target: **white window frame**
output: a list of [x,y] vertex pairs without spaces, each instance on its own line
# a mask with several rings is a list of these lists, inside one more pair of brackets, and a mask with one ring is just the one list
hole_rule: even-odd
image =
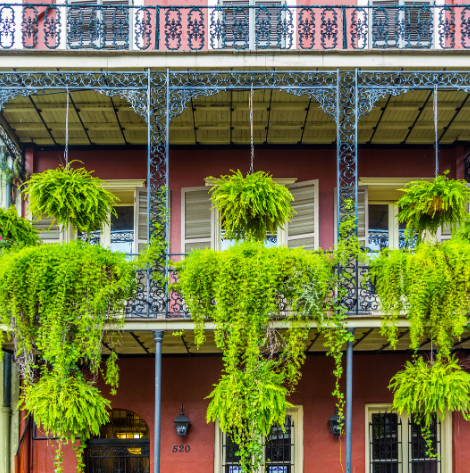
[[[445,418],[441,422],[440,434],[441,450],[441,468],[440,473],[452,473],[452,413],[447,412]],[[365,408],[365,473],[372,473],[370,470],[370,433],[369,424],[372,419],[372,414],[392,412],[390,403],[366,403]],[[404,411],[399,417],[402,424],[402,435],[401,439],[402,451],[402,469],[401,473],[411,473],[408,461],[408,443],[409,439],[408,422],[409,417]]]
[[[137,237],[137,232],[139,204],[137,197],[137,192],[145,187],[144,186],[145,180],[140,179],[134,180],[107,180],[102,187],[117,196],[123,194],[130,200],[119,204],[119,201],[115,207],[124,206],[134,206],[134,235],[133,252],[137,253],[138,244]],[[111,247],[111,223],[105,224],[101,230],[100,239],[100,244],[102,247],[109,248]],[[108,216],[109,222],[111,219],[111,213]],[[132,202],[130,199],[132,194]]]
[[[400,211],[396,206],[396,201],[377,200],[379,201],[372,200],[368,202],[368,207],[371,205],[388,205],[388,220],[389,242],[389,249],[399,249],[399,225],[398,221],[396,217]],[[369,235],[370,228],[368,228],[367,232]],[[369,243],[368,240],[366,246],[368,247]]]
[[[294,424],[293,430],[294,432],[294,463],[295,473],[303,473],[303,451],[304,447],[303,434],[303,405],[296,405],[293,407],[286,410],[286,415],[290,415]],[[223,455],[224,433],[220,428],[218,419],[215,422],[215,434],[214,457],[214,473],[223,473]],[[263,449],[263,457],[265,454],[265,449]]]

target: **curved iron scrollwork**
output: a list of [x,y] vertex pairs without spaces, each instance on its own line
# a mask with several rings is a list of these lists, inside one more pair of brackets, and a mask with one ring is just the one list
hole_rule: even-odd
[[0,4],[0,49],[18,48],[73,49],[129,49],[133,43],[138,50],[199,51],[206,48],[244,50],[287,49],[316,49],[321,50],[352,49],[468,49],[470,45],[470,5],[376,5],[368,6],[340,5],[321,6],[273,5],[149,5],[141,6],[110,4],[99,5],[79,4],[5,4]]

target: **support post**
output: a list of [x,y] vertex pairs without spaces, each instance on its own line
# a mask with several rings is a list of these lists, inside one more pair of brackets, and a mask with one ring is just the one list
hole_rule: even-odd
[[160,448],[161,426],[161,371],[162,349],[162,344],[164,335],[164,331],[154,331],[155,351],[155,414],[154,437],[154,473],[160,473]]
[[[347,345],[346,391],[346,473],[352,473],[352,397],[353,375],[353,342],[349,341]],[[355,328],[348,328],[348,332],[354,335]]]
[[12,355],[4,352],[3,363],[3,401],[1,410],[0,425],[0,473],[10,473],[10,435],[11,413],[11,363]]

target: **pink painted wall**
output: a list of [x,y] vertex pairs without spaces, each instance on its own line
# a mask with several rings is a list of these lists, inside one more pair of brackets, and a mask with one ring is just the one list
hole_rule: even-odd
[[[336,151],[331,149],[259,149],[255,151],[255,171],[260,170],[268,171],[276,178],[296,177],[300,181],[319,179],[320,246],[324,249],[329,249],[334,243],[334,189],[336,185]],[[240,169],[244,172],[248,171],[250,159],[249,149],[229,150],[205,149],[207,150],[174,150],[170,151],[171,229],[171,252],[180,253],[180,239],[181,187],[204,186],[204,178],[229,173],[231,169]],[[361,149],[358,155],[358,177],[430,177],[434,175],[434,149]],[[69,159],[80,159],[88,170],[96,170],[96,175],[104,179],[146,179],[146,151],[71,151]],[[440,154],[441,172],[449,168],[451,177],[458,171],[458,177],[463,178],[463,158],[466,154],[461,146],[451,149],[441,149]],[[63,156],[61,152],[35,151],[34,171],[38,172],[59,165]]]
[[[205,418],[208,401],[206,397],[219,377],[222,364],[221,358],[207,357],[163,358],[161,445],[161,473],[213,473],[214,443],[214,423],[207,424]],[[304,473],[320,472],[341,473],[339,440],[329,433],[328,419],[334,412],[335,401],[330,394],[334,389],[333,360],[325,356],[312,356],[307,358],[303,370],[303,376],[290,402],[304,407]],[[354,359],[353,404],[353,443],[352,472],[365,473],[365,403],[389,403],[393,399],[387,388],[390,379],[411,357],[399,354],[373,355],[355,354]],[[111,399],[113,408],[130,410],[142,417],[153,433],[154,421],[154,359],[120,359],[121,379],[117,395]],[[453,434],[454,447],[453,472],[466,473],[470,464],[470,453],[468,447],[470,439],[470,423],[455,415]],[[33,473],[52,473],[53,449],[44,442],[35,442]],[[182,441],[177,435],[172,421],[179,413],[181,401],[184,403],[184,410],[191,423],[188,435]],[[67,448],[65,473],[73,473],[74,460],[71,448]],[[172,453],[173,445],[190,445],[190,453]],[[345,441],[343,437],[341,449],[344,464]],[[153,458],[153,448],[151,440],[151,458]]]

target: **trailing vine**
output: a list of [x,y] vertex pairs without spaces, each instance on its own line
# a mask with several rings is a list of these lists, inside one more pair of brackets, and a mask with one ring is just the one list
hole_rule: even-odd
[[[345,325],[346,311],[343,300],[347,293],[346,286],[351,284],[353,275],[349,270],[364,255],[355,234],[355,217],[350,215],[341,225],[339,249],[332,255],[317,251],[306,251],[301,248],[291,249],[285,247],[267,248],[260,241],[239,243],[223,252],[211,250],[196,250],[183,260],[174,264],[180,280],[169,289],[180,292],[195,323],[196,342],[199,346],[204,340],[204,323],[212,319],[215,325],[214,342],[223,352],[224,367],[221,378],[209,396],[211,400],[207,413],[207,421],[218,419],[221,429],[239,445],[240,465],[243,472],[256,471],[262,465],[263,453],[262,437],[268,435],[273,424],[283,426],[286,410],[290,405],[287,399],[294,390],[301,376],[301,368],[305,359],[305,344],[311,319],[318,322],[319,329],[326,339],[325,345],[335,360],[335,390],[340,416],[343,420],[344,397],[340,390],[339,382],[342,374],[342,350],[345,342],[353,340]],[[342,288],[335,296],[335,289],[340,282]],[[352,202],[347,202],[348,209],[352,209]]]
[[[71,441],[77,454],[78,472],[84,468],[82,457],[86,439],[99,432],[99,426],[107,420],[109,403],[93,385],[95,380],[83,377],[81,369],[86,366],[94,377],[103,372],[105,382],[110,385],[113,395],[118,384],[118,370],[115,353],[109,357],[104,368],[101,364],[101,346],[103,338],[107,339],[108,346],[113,346],[114,330],[123,325],[125,301],[132,296],[135,285],[135,273],[134,264],[126,260],[125,255],[79,241],[57,245],[42,245],[11,250],[0,254],[0,322],[7,327],[9,336],[14,338],[15,357],[24,381],[20,404],[28,413],[32,413],[44,430],[59,438],[56,459],[56,471],[61,472],[61,444]],[[75,439],[81,440],[77,447],[74,443]]]
[[243,242],[223,252],[208,250],[195,250],[185,259],[176,263],[180,281],[171,288],[182,294],[195,323],[196,342],[199,346],[204,340],[204,323],[208,320],[213,320],[215,325],[215,343],[223,352],[224,367],[221,378],[209,396],[211,400],[207,413],[208,421],[218,419],[221,429],[238,444],[242,471],[254,471],[261,466],[263,453],[262,436],[268,435],[272,425],[277,424],[283,427],[287,408],[291,406],[287,398],[293,391],[301,376],[300,370],[305,358],[305,340],[309,332],[308,318],[297,304],[299,295],[306,284],[314,284],[319,303],[312,311],[324,312],[322,301],[331,297],[332,259],[320,252],[308,252],[301,249],[267,248],[260,242]]
[[442,243],[420,243],[414,252],[407,250],[385,250],[375,259],[371,260],[371,276],[376,279],[376,287],[384,314],[381,332],[390,340],[392,348],[396,346],[398,334],[397,323],[399,317],[406,316],[410,322],[410,349],[417,350],[425,339],[433,340],[442,357],[449,358],[455,339],[460,339],[465,327],[470,304],[470,243],[462,239],[452,239]]
[[389,387],[394,393],[393,408],[400,413],[404,410],[415,417],[427,446],[426,450],[427,456],[435,456],[431,434],[432,423],[443,419],[446,411],[461,411],[465,419],[470,417],[470,376],[462,370],[451,353],[456,340],[460,339],[465,328],[470,307],[470,242],[462,237],[439,243],[420,243],[414,252],[407,250],[385,250],[376,259],[371,261],[371,275],[375,280],[384,315],[381,331],[389,340],[394,349],[398,339],[397,320],[405,315],[410,322],[410,348],[416,352],[425,343],[430,342],[437,350],[436,360],[425,361],[423,357],[415,355],[413,363],[408,362],[403,370],[393,377]]
[[347,308],[348,288],[355,288],[356,283],[355,274],[356,265],[366,263],[367,257],[361,247],[356,234],[356,220],[352,201],[348,198],[345,202],[346,217],[339,224],[339,238],[335,250],[331,255],[332,263],[337,270],[330,273],[329,285],[332,291],[336,291],[336,296],[320,300],[316,283],[305,284],[299,297],[299,303],[303,308],[318,324],[318,329],[324,338],[324,345],[327,350],[327,356],[333,357],[335,364],[334,374],[335,378],[335,387],[332,394],[336,399],[336,406],[339,418],[339,426],[342,433],[344,422],[344,415],[345,399],[340,387],[343,370],[342,362],[344,345],[349,342],[354,340],[354,335],[347,330],[346,324],[348,308]]

